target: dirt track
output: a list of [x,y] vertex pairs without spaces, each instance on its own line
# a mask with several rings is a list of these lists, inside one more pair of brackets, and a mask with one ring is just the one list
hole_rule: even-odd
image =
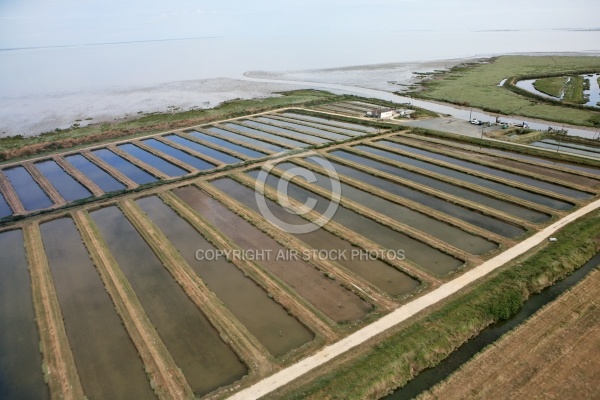
[[399,308],[393,312],[349,336],[292,365],[246,389],[235,394],[231,399],[254,399],[259,398],[283,386],[308,372],[363,343],[390,328],[408,319],[423,310],[452,295],[473,282],[497,269],[513,259],[531,249],[548,238],[559,229],[582,216],[600,208],[600,200],[588,205],[563,218],[522,242],[461,276],[445,284],[423,296]]
[[527,322],[508,334],[464,366],[446,381],[419,397],[420,400],[444,399],[503,399],[524,398],[531,399],[566,398],[591,399],[600,397],[600,387],[597,383],[600,379],[600,310],[598,302],[600,295],[600,271],[595,270],[574,288],[540,311]]

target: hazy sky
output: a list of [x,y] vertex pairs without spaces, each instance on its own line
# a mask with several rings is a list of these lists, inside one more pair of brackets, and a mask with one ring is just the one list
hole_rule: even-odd
[[600,0],[505,0],[501,1],[477,0],[281,0],[274,1],[204,0],[121,0],[0,0],[0,48],[82,44],[214,36],[257,36],[344,35],[349,33],[380,32],[407,30],[487,30],[510,29],[599,28]]

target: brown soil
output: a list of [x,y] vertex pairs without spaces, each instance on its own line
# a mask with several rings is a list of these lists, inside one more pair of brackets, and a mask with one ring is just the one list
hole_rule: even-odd
[[600,398],[600,305],[597,300],[600,296],[600,271],[596,270],[575,287],[539,312],[527,322],[501,339],[463,367],[446,381],[436,386],[430,391],[420,396],[420,400],[439,399],[513,399],[517,398],[530,399],[587,399]]

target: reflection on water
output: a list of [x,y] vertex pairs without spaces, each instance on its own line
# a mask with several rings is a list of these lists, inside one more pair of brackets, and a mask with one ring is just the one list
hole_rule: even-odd
[[244,273],[224,258],[200,261],[195,256],[198,250],[207,253],[215,251],[214,247],[197,231],[157,197],[153,196],[137,200],[137,203],[174,245],[182,256],[208,287],[225,305],[270,352],[275,357],[283,355],[289,351],[312,340],[313,334],[291,316],[278,304],[268,297],[266,292],[244,275]]
[[87,189],[70,175],[63,170],[55,161],[47,160],[35,164],[35,167],[43,174],[59,193],[64,200],[68,201],[72,201],[89,197],[92,195]]
[[387,141],[380,141],[379,143],[388,147],[401,150],[408,152],[425,156],[437,160],[446,162],[455,165],[472,169],[479,172],[506,179],[526,184],[531,186],[572,197],[578,199],[588,199],[593,195],[579,191],[555,184],[542,181],[525,176],[509,172],[467,161],[406,145]]
[[587,106],[596,107],[600,107],[600,85],[598,79],[600,78],[600,74],[591,74],[584,77],[589,83],[590,90],[584,91],[584,97],[588,98]]
[[[318,134],[327,137],[336,141],[341,141],[346,140],[351,136],[348,136],[320,129],[315,128],[307,125],[302,125],[297,123],[285,121],[277,119],[273,119],[265,117],[258,117],[257,119],[258,121],[272,124],[277,124],[282,126],[285,128],[289,128],[291,129],[284,132],[296,132],[289,134],[296,135],[301,138],[304,138],[315,141],[312,138],[320,139],[312,135],[300,134],[292,129],[301,130],[310,133]],[[319,143],[327,142],[321,138],[324,141]]]
[[107,149],[99,149],[92,152],[101,159],[122,173],[130,179],[139,185],[158,181],[155,177],[121,157]]
[[244,155],[254,158],[259,158],[265,156],[266,154],[257,151],[244,146],[238,145],[222,139],[205,134],[201,132],[192,131],[190,134],[207,142],[222,146],[229,149],[237,152]]
[[[379,260],[362,260],[350,257],[340,258],[337,263],[358,275],[392,296],[400,296],[410,293],[419,286],[419,282],[398,270]],[[293,235],[316,250],[337,251],[350,255],[356,248],[346,241],[322,228],[318,228],[311,232]],[[229,178],[224,178],[210,182],[215,186],[256,212],[260,213],[256,200],[255,191]],[[308,223],[301,217],[287,211],[275,202],[265,198],[268,208],[279,220],[268,219],[269,221],[280,226],[280,221],[290,224],[299,225]]]
[[[463,265],[463,261],[457,259],[443,252],[374,221],[344,207],[340,206],[332,218],[333,221],[343,225],[382,246],[387,249],[394,251],[403,250],[407,260],[416,264],[429,271],[439,275],[443,275],[455,270]],[[289,196],[303,204],[312,199],[316,202],[314,210],[323,214],[329,205],[330,201],[290,182],[287,192]],[[270,174],[265,183],[276,189],[280,178]],[[258,171],[249,171],[248,175],[255,179],[258,175]]]
[[261,129],[267,129],[274,132],[293,136],[293,134],[288,130],[247,120],[240,121],[257,129],[248,128],[244,126],[230,123],[223,124],[224,126],[236,129],[240,131],[247,132],[259,137],[275,141],[275,142],[284,144],[290,147],[307,147],[309,144],[295,140],[262,131]]
[[[266,142],[262,141],[239,134],[223,129],[216,127],[211,127],[207,129],[212,132],[220,135],[226,138],[236,140],[250,144],[259,148],[270,150],[276,152],[280,152],[288,149]],[[197,137],[201,138],[199,131]],[[243,129],[238,129],[241,131]]]
[[26,211],[32,211],[47,208],[53,205],[52,201],[50,199],[24,167],[21,166],[2,170],[10,182]]
[[211,169],[215,167],[214,165],[203,160],[199,158],[195,157],[188,153],[166,144],[158,140],[154,139],[148,139],[143,141],[143,143],[159,151],[177,159],[185,163],[190,166],[195,168],[199,170],[206,170]]
[[562,100],[563,96],[564,96],[564,92],[562,93],[560,97],[555,97],[542,92],[537,90],[534,85],[534,83],[538,80],[536,79],[528,79],[526,80],[521,80],[516,83],[516,86],[527,91],[532,93],[538,96],[553,100]]
[[12,215],[12,210],[11,208],[2,194],[0,192],[0,219],[4,218],[8,216]]
[[[459,228],[452,226],[403,206],[361,190],[345,183],[341,182],[341,189],[344,199],[351,200],[362,206],[382,214],[415,229],[447,243],[457,248],[473,254],[480,255],[497,248],[497,244],[487,240],[482,237],[470,234]],[[328,191],[329,177],[315,172],[313,172],[316,181],[311,183]],[[280,163],[277,167],[285,171],[295,167],[299,167],[297,164],[287,163]],[[307,169],[300,167],[303,171]]]
[[90,213],[108,247],[136,294],[149,318],[178,366],[182,371],[195,394],[200,396],[210,392],[221,386],[233,383],[246,374],[247,370],[234,353],[222,340],[217,332],[204,315],[187,296],[181,287],[172,277],[139,234],[118,208],[112,206]]
[[125,189],[125,186],[110,175],[105,171],[80,154],[70,156],[66,156],[65,159],[77,169],[84,174],[105,192],[121,190]]
[[[344,175],[371,185],[395,195],[411,200],[423,205],[465,221],[474,225],[506,237],[516,237],[524,233],[524,229],[501,221],[469,209],[424,193],[369,174],[342,164],[330,161],[338,174]],[[306,161],[313,162],[313,158],[307,158]]]
[[[164,138],[202,154],[206,155],[213,158],[226,164],[234,164],[242,161],[235,157],[195,142],[174,134],[170,134],[165,136]],[[194,135],[193,131],[191,134]]]
[[277,254],[286,254],[286,248],[250,223],[237,215],[206,193],[195,187],[188,186],[173,191],[178,196],[218,229],[230,238],[243,250],[252,252],[257,250],[268,252],[272,255],[259,261],[261,265],[288,285],[301,296],[311,303],[334,321],[343,322],[358,320],[370,311],[370,306],[363,302],[360,298],[327,277],[311,265],[301,259],[297,260],[276,257]]
[[490,207],[500,210],[507,213],[532,222],[542,222],[550,219],[548,215],[491,197],[432,178],[396,167],[389,164],[377,161],[351,153],[336,150],[331,153],[332,155],[363,165],[373,168],[382,172],[388,173],[432,188],[448,194],[453,195]]
[[155,155],[130,143],[119,145],[118,147],[147,164],[157,169],[170,177],[178,177],[186,174],[186,171]]
[[573,204],[568,203],[524,190],[496,182],[491,181],[451,169],[439,166],[387,151],[367,146],[359,145],[354,148],[381,156],[432,172],[436,173],[477,185],[539,204],[560,210],[567,210],[572,208]]
[[0,232],[0,385],[0,399],[7,400],[34,399],[45,400],[50,398],[49,391],[44,380],[42,369],[42,358],[39,348],[40,338],[35,320],[29,271],[24,247],[22,231],[18,230]]
[[290,113],[287,112],[280,115],[282,115],[291,118],[318,123],[325,125],[332,125],[334,126],[348,128],[347,133],[353,136],[356,135],[360,135],[366,132],[374,133],[378,129],[373,127],[332,120],[300,114]]
[[55,285],[69,343],[72,349],[79,376],[85,393],[89,398],[120,399],[143,399],[155,398],[137,351],[116,312],[112,300],[106,291],[103,283],[91,260],[74,223],[70,218],[62,218],[40,225],[45,250]]
[[585,150],[571,146],[566,146],[561,142],[550,143],[545,140],[531,143],[529,144],[533,146],[544,148],[558,151],[567,153],[571,153],[585,156],[593,158],[600,158],[600,153]]

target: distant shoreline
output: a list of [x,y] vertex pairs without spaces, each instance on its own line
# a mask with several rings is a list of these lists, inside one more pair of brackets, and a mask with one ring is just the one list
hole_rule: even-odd
[[[25,137],[35,136],[56,130],[93,124],[130,120],[154,113],[174,113],[198,109],[212,108],[226,101],[237,99],[250,99],[276,96],[278,92],[309,88],[300,82],[296,85],[293,81],[314,82],[316,88],[321,84],[336,84],[383,91],[391,93],[402,92],[419,83],[422,77],[414,73],[427,73],[447,69],[465,62],[488,59],[493,56],[474,56],[469,57],[453,58],[439,60],[355,65],[343,67],[289,71],[247,71],[237,78],[214,78],[178,81],[151,86],[128,88],[117,87],[76,92],[42,94],[37,96],[0,97],[0,138],[21,135]],[[578,55],[597,56],[600,52],[567,52],[509,53],[505,55],[545,55],[568,56]],[[251,78],[268,79],[272,82],[259,82]]]

